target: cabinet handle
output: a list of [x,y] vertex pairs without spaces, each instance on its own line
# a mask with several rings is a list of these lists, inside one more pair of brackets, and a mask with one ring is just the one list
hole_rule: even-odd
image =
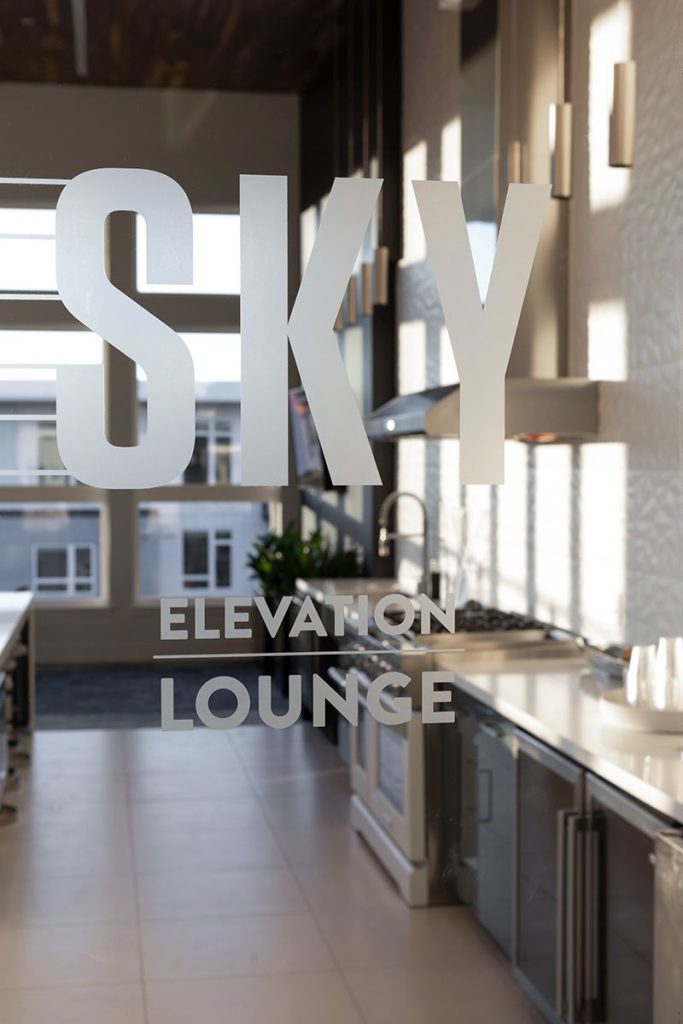
[[[493,773],[491,769],[485,768],[479,768],[479,778],[480,784],[479,789],[478,812],[478,824],[489,824],[493,819],[493,795],[492,791],[493,787]],[[481,797],[484,790],[481,784],[483,776],[488,782],[485,789],[486,795],[486,812],[482,812],[482,801]]]

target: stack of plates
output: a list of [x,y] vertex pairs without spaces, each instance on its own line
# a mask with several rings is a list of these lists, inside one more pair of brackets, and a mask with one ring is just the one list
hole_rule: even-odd
[[665,733],[683,733],[683,711],[662,710],[646,707],[634,706],[627,703],[625,690],[620,688],[603,693],[599,700],[601,713],[604,721],[611,727],[636,731],[658,732]]

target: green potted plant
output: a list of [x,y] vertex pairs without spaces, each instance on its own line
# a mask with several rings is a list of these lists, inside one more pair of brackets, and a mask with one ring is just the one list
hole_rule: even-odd
[[355,551],[334,551],[318,529],[304,539],[294,523],[289,523],[282,534],[270,532],[258,538],[247,560],[253,577],[259,580],[264,596],[275,598],[294,593],[296,578],[330,578],[353,577],[359,575],[359,558]]

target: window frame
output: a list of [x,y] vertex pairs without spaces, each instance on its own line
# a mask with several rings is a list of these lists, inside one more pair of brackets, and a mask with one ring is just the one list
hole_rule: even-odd
[[[91,542],[69,541],[62,543],[46,543],[38,542],[31,545],[31,589],[37,595],[41,595],[42,599],[61,604],[61,597],[46,597],[50,593],[64,593],[68,599],[83,596],[98,597],[95,591],[97,578],[94,568],[97,563],[97,546]],[[46,551],[63,551],[66,555],[66,576],[40,576],[38,571],[40,554]],[[76,572],[77,552],[84,549],[89,551],[91,573],[87,576],[78,576]],[[40,582],[54,587],[64,583],[66,588],[62,591],[41,591]],[[91,589],[87,591],[78,590],[78,584],[89,583]]]
[[[100,595],[73,595],[67,600],[46,600],[34,590],[37,605],[50,610],[127,607],[143,609],[158,606],[158,597],[142,597],[140,591],[139,541],[137,527],[140,504],[160,502],[258,502],[269,506],[272,526],[276,528],[284,522],[283,505],[290,507],[286,488],[275,486],[252,487],[235,484],[195,484],[173,483],[157,488],[116,491],[93,488],[77,482],[73,485],[60,483],[47,487],[43,484],[9,484],[0,490],[0,501],[20,507],[31,504],[98,504],[100,529],[98,574]],[[136,290],[136,251],[134,215],[124,214],[110,219],[108,234],[109,275],[112,281],[139,304],[178,333],[240,333],[240,295],[141,293]],[[27,292],[21,300],[5,295],[0,303],[0,326],[17,330],[83,330],[62,304],[57,293]],[[121,421],[136,422],[138,404],[135,365],[125,370],[128,361],[117,350],[105,344],[104,361],[108,401],[120,411]],[[61,182],[48,185],[3,185],[0,191],[0,205],[17,209],[55,208],[62,186]],[[193,212],[239,213],[234,205],[227,204],[208,207],[193,206]]]

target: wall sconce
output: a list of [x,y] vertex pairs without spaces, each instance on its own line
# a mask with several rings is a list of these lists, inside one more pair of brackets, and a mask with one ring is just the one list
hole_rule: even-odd
[[357,279],[353,274],[349,281],[347,292],[347,299],[346,322],[347,326],[354,326],[357,324],[358,314],[357,288]]
[[369,262],[363,262],[361,268],[361,316],[371,316],[373,312],[373,264]]
[[506,164],[507,180],[508,184],[518,184],[524,182],[525,174],[525,154],[524,143],[519,140],[512,140],[508,142],[506,152]]
[[569,199],[572,193],[572,120],[573,112],[571,103],[562,102],[555,104],[551,104],[549,110],[549,127],[551,158],[551,193],[554,198]]
[[374,301],[376,305],[387,305],[389,301],[389,248],[386,246],[380,246],[376,249],[375,256],[375,292]]
[[613,167],[632,167],[634,163],[636,111],[636,63],[632,60],[614,64],[612,109],[610,119],[609,165]]

